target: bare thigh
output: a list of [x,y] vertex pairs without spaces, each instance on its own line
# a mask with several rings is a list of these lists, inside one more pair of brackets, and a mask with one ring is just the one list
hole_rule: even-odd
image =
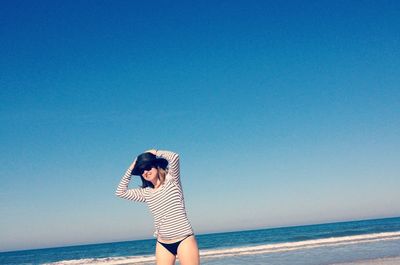
[[181,242],[178,248],[178,257],[181,264],[182,265],[199,265],[200,263],[199,252],[197,244],[197,242],[194,236],[190,236]]
[[174,265],[175,263],[176,257],[172,254],[164,247],[159,243],[157,241],[156,248],[156,264],[159,265]]

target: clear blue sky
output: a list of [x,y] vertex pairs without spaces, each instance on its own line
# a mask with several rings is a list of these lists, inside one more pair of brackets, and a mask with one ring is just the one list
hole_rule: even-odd
[[[126,1],[6,1],[0,7],[0,120],[1,124],[0,219],[0,251],[77,244],[151,238],[153,230],[152,219],[145,205],[122,200],[113,193],[123,173],[137,154],[150,148],[168,149],[180,153],[182,177],[189,217],[196,232],[201,233],[393,216],[400,216],[400,5],[397,1]],[[140,184],[136,179],[130,187]]]

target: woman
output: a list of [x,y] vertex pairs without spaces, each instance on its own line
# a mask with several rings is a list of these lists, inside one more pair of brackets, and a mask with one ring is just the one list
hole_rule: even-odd
[[[180,178],[180,173],[179,158],[178,154],[169,151],[149,150],[138,156],[126,171],[119,184],[116,191],[116,195],[122,198],[139,202],[146,202],[154,218],[155,230],[154,236],[157,238],[156,249],[156,257],[157,265],[174,265],[177,256],[182,265],[196,265],[200,263],[199,258],[199,252],[192,228],[186,214],[184,200]],[[128,189],[128,185],[132,175],[140,175],[142,182],[142,188]]]

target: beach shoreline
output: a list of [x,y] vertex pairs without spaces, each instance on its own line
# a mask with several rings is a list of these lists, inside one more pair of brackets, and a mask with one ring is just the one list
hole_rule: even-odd
[[[310,225],[306,226],[288,227],[207,234],[197,236],[200,248],[202,263],[209,265],[237,265],[248,264],[259,265],[270,264],[293,265],[389,265],[400,264],[400,217],[392,218]],[[99,264],[110,265],[115,264],[154,264],[155,260],[154,253],[156,239],[150,239],[75,246],[0,253],[0,264],[18,265],[23,264],[39,265],[44,264],[64,265]]]

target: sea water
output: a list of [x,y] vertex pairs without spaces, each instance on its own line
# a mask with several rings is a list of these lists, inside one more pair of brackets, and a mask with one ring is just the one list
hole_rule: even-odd
[[[371,259],[400,256],[400,217],[392,218],[312,225],[254,230],[200,235],[196,236],[199,245],[201,257],[201,264],[216,265],[254,264],[309,265],[325,265]],[[155,239],[131,241],[44,249],[7,252],[0,253],[0,264],[18,265],[25,264],[49,264],[53,265],[98,264],[110,265],[115,264],[155,264],[154,252],[155,246]]]

